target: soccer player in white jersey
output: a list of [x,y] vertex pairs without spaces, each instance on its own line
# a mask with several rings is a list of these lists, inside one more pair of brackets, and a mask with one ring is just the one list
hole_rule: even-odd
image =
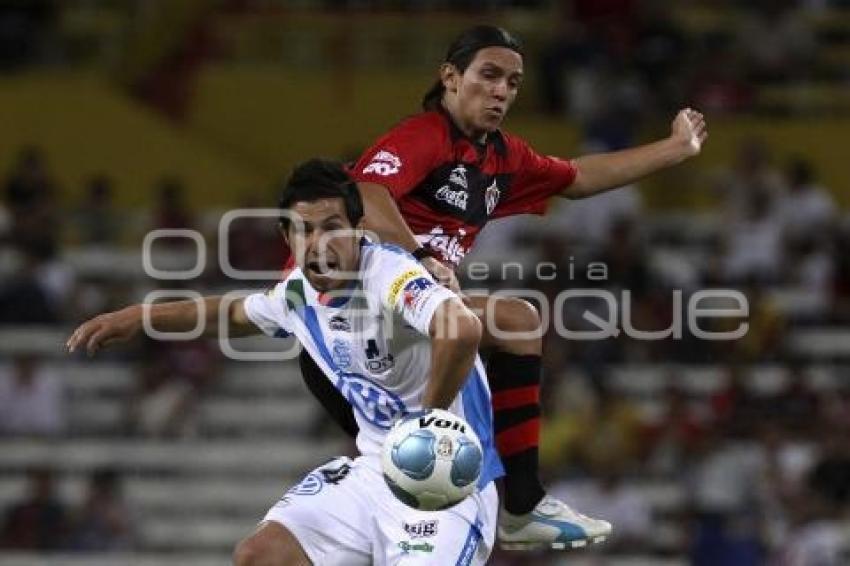
[[[258,333],[281,336],[294,335],[353,407],[359,428],[357,445],[361,455],[354,459],[338,458],[314,470],[273,505],[254,533],[238,544],[234,557],[236,565],[483,564],[489,555],[494,541],[498,499],[493,481],[504,472],[494,445],[489,391],[477,350],[481,335],[480,322],[453,292],[435,283],[427,271],[410,255],[396,246],[371,243],[362,236],[363,208],[357,187],[339,164],[313,159],[295,169],[281,196],[281,229],[295,253],[298,267],[282,282],[266,293],[257,293],[223,306],[221,297],[205,297],[203,311],[194,300],[149,306],[152,327],[165,332],[194,329],[200,312],[205,316],[208,335],[219,332],[219,310],[223,307],[231,336]],[[466,419],[480,438],[485,455],[477,491],[449,510],[434,512],[416,511],[395,498],[381,477],[380,456],[383,439],[394,422],[402,416],[429,407],[445,408]],[[96,317],[80,326],[67,341],[68,350],[85,347],[90,353],[107,344],[131,338],[143,328],[143,307],[138,305]]]

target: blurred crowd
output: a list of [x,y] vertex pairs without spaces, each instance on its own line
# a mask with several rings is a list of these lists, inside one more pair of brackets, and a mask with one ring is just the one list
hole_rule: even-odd
[[828,41],[819,35],[811,17],[826,9],[839,7],[840,3],[781,0],[710,2],[702,5],[723,17],[722,23],[706,21],[699,30],[684,26],[668,3],[651,0],[619,0],[600,2],[589,0],[568,0],[557,3],[561,18],[557,25],[554,39],[545,49],[541,59],[540,74],[544,108],[551,112],[565,112],[574,118],[588,123],[614,141],[629,133],[627,129],[641,126],[638,118],[656,111],[668,112],[686,102],[713,114],[754,110],[758,88],[809,80],[846,81],[846,68],[835,67],[821,60],[821,54]]
[[55,551],[66,550],[85,552],[130,551],[136,546],[134,530],[134,513],[123,497],[120,476],[116,470],[108,468],[97,469],[90,473],[82,498],[77,505],[69,505],[57,491],[55,474],[50,468],[35,468],[27,471],[25,494],[23,498],[11,506],[0,520],[0,549]]
[[[168,113],[185,104],[166,94],[172,90],[191,91],[187,84],[201,60],[226,57],[235,49],[227,29],[218,31],[208,22],[218,16],[232,19],[242,14],[285,18],[286,12],[324,8],[326,13],[350,11],[363,14],[387,12],[499,16],[527,11],[548,14],[545,31],[528,33],[529,66],[537,84],[537,108],[581,122],[609,147],[624,147],[633,133],[645,125],[643,119],[689,104],[715,115],[727,112],[791,113],[848,110],[839,93],[850,77],[844,55],[849,37],[837,26],[828,26],[831,13],[841,17],[850,4],[845,0],[695,0],[675,6],[660,0],[414,0],[309,0],[293,3],[262,0],[223,0],[209,4],[199,15],[199,27],[174,45],[174,52],[132,86],[135,92]],[[118,9],[112,2],[61,3],[50,0],[32,0],[25,2],[5,2],[0,7],[0,71],[13,72],[33,65],[60,66],[97,56],[91,51],[122,49],[98,38],[81,39],[62,29],[74,11],[116,10],[130,22],[143,21],[159,10],[168,10],[167,2],[126,2]],[[333,58],[370,60],[368,49],[352,57],[330,47],[317,55],[330,68],[340,66]],[[784,86],[824,89],[824,92],[775,91]],[[433,66],[437,61],[412,60],[408,62]],[[422,56],[416,49],[404,49],[413,57]]]

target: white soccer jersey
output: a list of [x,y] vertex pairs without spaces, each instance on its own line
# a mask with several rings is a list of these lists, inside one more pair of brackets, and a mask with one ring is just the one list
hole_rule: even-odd
[[[268,292],[247,296],[244,303],[247,316],[266,334],[280,336],[294,334],[330,380],[352,406],[359,426],[357,444],[367,463],[379,470],[381,448],[387,432],[399,417],[422,408],[421,402],[430,373],[430,341],[428,334],[431,317],[440,303],[456,295],[435,282],[427,271],[409,254],[397,246],[363,241],[359,269],[361,277],[343,292],[319,293],[310,284],[300,269],[295,269],[287,278]],[[481,441],[484,454],[479,489],[504,473],[494,443],[490,394],[481,360],[477,357],[475,363],[460,393],[448,409],[468,421]]]

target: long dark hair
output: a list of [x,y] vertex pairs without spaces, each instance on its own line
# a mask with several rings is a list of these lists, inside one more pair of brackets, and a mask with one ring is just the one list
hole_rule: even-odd
[[[444,62],[452,64],[463,74],[479,50],[488,47],[505,47],[523,55],[522,46],[518,39],[502,28],[488,25],[479,25],[467,29],[458,36],[449,46]],[[439,78],[435,83],[425,94],[422,101],[422,108],[426,111],[438,109],[446,88]]]

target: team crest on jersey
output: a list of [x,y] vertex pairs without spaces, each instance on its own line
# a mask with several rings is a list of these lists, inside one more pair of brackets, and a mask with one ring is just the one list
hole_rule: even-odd
[[497,181],[494,179],[492,183],[485,191],[485,203],[487,215],[491,215],[498,203],[501,195],[501,192],[497,185]]
[[357,374],[340,374],[337,387],[353,407],[371,424],[385,430],[389,430],[396,419],[407,412],[405,405],[398,396],[364,377]]
[[332,358],[334,362],[340,369],[345,370],[349,369],[351,367],[352,361],[351,347],[349,343],[343,340],[337,339],[333,341],[331,349],[332,353]]

